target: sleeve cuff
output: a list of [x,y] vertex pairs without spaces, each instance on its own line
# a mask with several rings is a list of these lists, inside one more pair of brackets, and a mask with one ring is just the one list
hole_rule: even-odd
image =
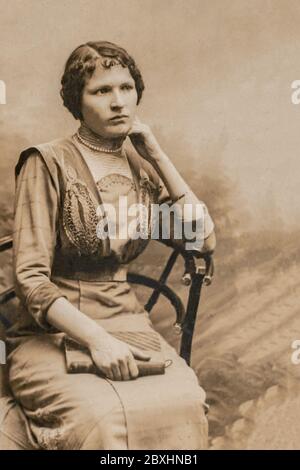
[[46,282],[39,285],[31,292],[26,300],[26,306],[29,312],[33,317],[38,325],[42,328],[47,331],[56,330],[52,325],[47,322],[46,316],[49,308],[57,298],[63,297],[68,298],[60,290],[56,285],[51,282]]

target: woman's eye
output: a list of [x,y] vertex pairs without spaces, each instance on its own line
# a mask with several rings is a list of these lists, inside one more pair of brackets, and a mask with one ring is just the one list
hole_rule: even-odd
[[133,88],[133,86],[129,84],[124,84],[122,87],[122,89],[127,90],[132,90]]
[[108,88],[104,87],[99,89],[96,91],[96,94],[98,94],[102,95],[107,93],[111,90]]

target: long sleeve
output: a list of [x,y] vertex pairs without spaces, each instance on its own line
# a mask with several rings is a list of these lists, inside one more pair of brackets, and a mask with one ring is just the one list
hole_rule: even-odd
[[39,153],[35,151],[25,161],[16,180],[15,211],[13,239],[13,268],[16,294],[41,328],[48,330],[52,328],[46,320],[46,313],[51,304],[58,298],[64,296],[59,289],[51,280],[51,270],[56,240],[56,231],[58,212],[58,196],[47,167]]
[[[214,223],[204,202],[196,198],[196,203],[191,201],[195,199],[190,198],[189,192],[183,197],[174,203],[171,198],[164,183],[160,178],[158,202],[161,209],[165,203],[165,217],[163,217],[164,211],[160,212],[159,217],[159,239],[163,238],[164,233],[166,237],[170,232],[170,241],[173,245],[193,251],[201,251],[204,240],[207,239],[214,229]],[[171,213],[169,218],[167,215],[168,210],[167,206],[174,208],[174,213]],[[179,238],[176,238],[176,233],[179,233]]]

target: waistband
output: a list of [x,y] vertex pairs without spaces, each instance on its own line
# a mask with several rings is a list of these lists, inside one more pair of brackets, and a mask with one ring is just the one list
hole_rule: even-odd
[[69,279],[88,281],[117,281],[122,282],[127,281],[128,264],[121,264],[114,259],[109,259],[99,262],[95,262],[82,258],[81,260],[74,262],[62,262],[55,265],[52,271],[52,277],[63,277]]

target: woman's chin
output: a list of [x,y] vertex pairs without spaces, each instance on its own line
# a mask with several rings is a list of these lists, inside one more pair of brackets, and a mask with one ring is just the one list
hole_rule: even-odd
[[110,129],[107,130],[106,135],[107,138],[120,138],[124,137],[125,138],[128,134],[130,130],[130,128],[131,127],[122,125],[124,126],[119,125],[121,126],[114,126],[114,128]]

